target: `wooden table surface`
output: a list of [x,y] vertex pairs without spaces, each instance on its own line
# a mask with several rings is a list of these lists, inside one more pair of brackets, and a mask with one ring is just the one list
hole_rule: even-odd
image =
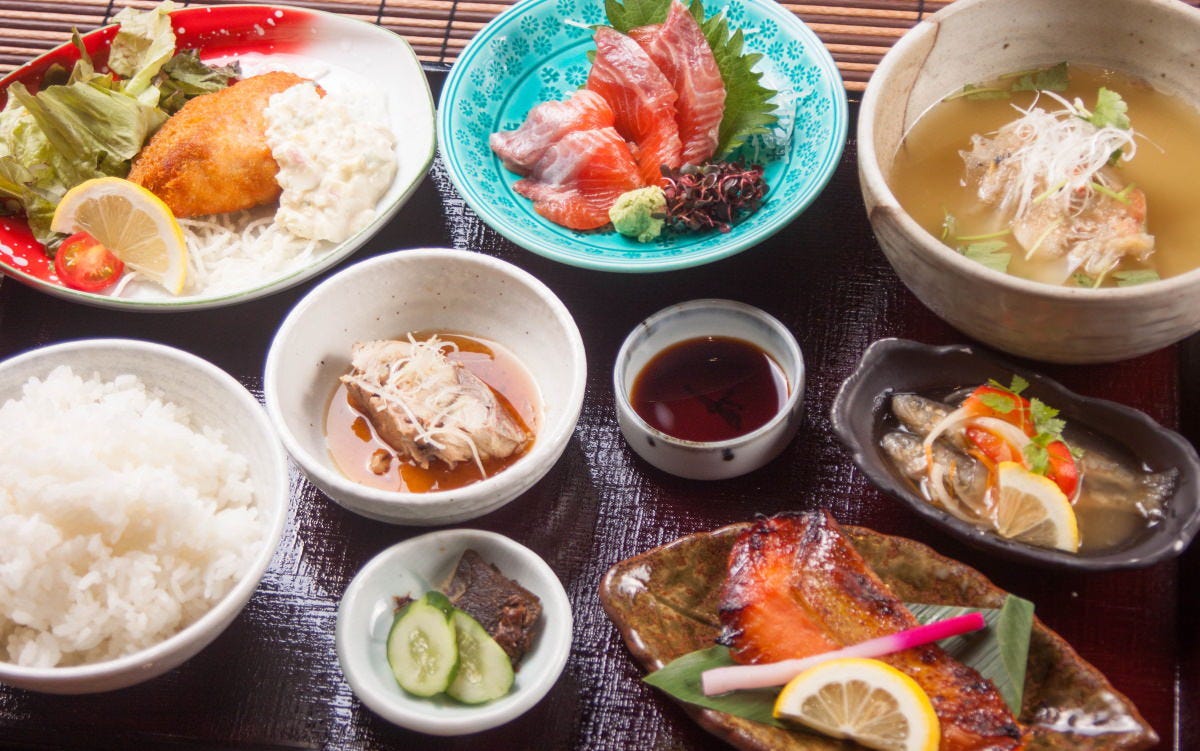
[[[898,281],[871,235],[859,194],[852,127],[843,162],[816,203],[775,238],[735,257],[695,269],[650,275],[621,275],[570,268],[521,250],[482,224],[458,197],[439,161],[396,219],[348,262],[405,247],[440,246],[471,249],[510,261],[539,277],[563,299],[582,331],[589,362],[586,399],[577,429],[562,459],[534,489],[501,510],[464,525],[505,533],[543,556],[561,579],[574,608],[575,626],[570,662],[550,694],[525,716],[499,729],[459,739],[433,738],[394,727],[361,706],[340,672],[333,645],[336,607],[349,580],[377,551],[428,530],[384,525],[344,511],[295,474],[290,518],[278,551],[256,595],[232,626],[197,657],[159,679],[118,692],[74,697],[42,695],[0,686],[0,747],[62,749],[713,749],[725,747],[647,685],[596,599],[599,580],[612,563],[685,534],[784,510],[830,508],[839,520],[918,539],[981,570],[998,584],[1036,602],[1038,615],[1132,698],[1163,738],[1162,749],[1200,749],[1200,662],[1194,594],[1199,583],[1196,546],[1184,558],[1134,572],[1075,575],[1002,562],[961,545],[870,486],[831,431],[828,413],[835,392],[868,344],[881,337],[902,336],[936,344],[966,341],[921,305]],[[744,478],[708,483],[675,479],[651,468],[628,450],[616,425],[611,387],[611,365],[624,335],[639,321],[665,305],[700,297],[726,297],[757,305],[781,319],[798,337],[809,369],[805,424],[778,460]],[[148,315],[100,310],[57,300],[7,279],[0,287],[0,358],[66,339],[116,336],[155,340],[191,351],[223,367],[259,396],[266,349],[281,318],[315,283],[232,308],[175,315]],[[1032,366],[1084,394],[1116,399],[1197,436],[1195,345],[1190,343],[1112,366]],[[429,71],[436,92],[444,78],[440,70]]]

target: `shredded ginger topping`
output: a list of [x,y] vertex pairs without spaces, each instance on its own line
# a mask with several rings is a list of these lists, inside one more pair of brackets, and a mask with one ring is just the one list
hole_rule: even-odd
[[1073,103],[1049,90],[1040,94],[1056,100],[1063,108],[1048,110],[1032,105],[1027,109],[1014,106],[1022,116],[991,134],[972,136],[972,150],[959,152],[965,162],[967,184],[975,184],[979,200],[998,209],[1006,217],[1015,239],[1025,248],[1027,257],[1061,258],[1060,272],[1064,279],[1079,269],[1098,277],[1109,272],[1127,255],[1144,260],[1154,251],[1154,238],[1145,233],[1145,195],[1124,182],[1112,163],[1131,160],[1136,153],[1135,131],[1107,124],[1099,128],[1087,119],[1089,114],[1079,99]]
[[434,337],[419,342],[409,333],[407,354],[389,359],[371,357],[362,370],[343,377],[343,381],[356,384],[369,391],[405,416],[415,444],[431,448],[438,453],[447,452],[465,445],[482,477],[487,476],[471,426],[478,421],[469,413],[478,409],[471,399],[464,399],[461,388],[456,381],[446,378],[447,354],[458,351],[457,344]]

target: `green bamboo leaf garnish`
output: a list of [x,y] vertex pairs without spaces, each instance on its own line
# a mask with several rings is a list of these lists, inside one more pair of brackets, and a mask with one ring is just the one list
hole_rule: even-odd
[[[983,609],[940,605],[906,604],[910,611],[923,624],[977,611],[983,614],[987,627],[980,631],[938,642],[952,657],[973,668],[994,684],[1014,714],[1020,713],[1024,676],[1032,627],[1033,603],[1010,594],[999,609]],[[644,681],[680,701],[729,714],[744,719],[777,727],[787,727],[773,718],[772,711],[779,689],[737,691],[715,696],[706,696],[701,689],[700,678],[704,671],[713,668],[735,665],[726,647],[716,646],[685,654],[660,669],[644,677]]]

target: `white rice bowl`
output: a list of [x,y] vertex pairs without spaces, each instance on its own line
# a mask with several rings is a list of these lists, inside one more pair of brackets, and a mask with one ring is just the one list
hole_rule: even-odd
[[286,461],[257,401],[231,377],[203,360],[160,345],[118,339],[63,344],[34,351],[0,364],[0,540],[0,683],[69,694],[120,687],[153,677],[183,662],[218,635],[249,599],[270,560],[285,521],[288,486]]

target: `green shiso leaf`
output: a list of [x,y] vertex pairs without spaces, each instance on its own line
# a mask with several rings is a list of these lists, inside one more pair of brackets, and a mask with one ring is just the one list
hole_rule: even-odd
[[[938,642],[955,659],[973,668],[995,685],[1014,714],[1019,714],[1032,624],[1033,603],[1009,594],[1000,609],[981,609],[941,605],[907,604],[911,612],[923,624],[973,612],[981,612],[987,624],[986,629]],[[773,706],[779,689],[738,691],[716,696],[704,696],[700,686],[700,675],[708,669],[734,665],[727,648],[715,646],[683,655],[662,668],[644,677],[644,681],[680,701],[729,714],[744,719],[777,727],[787,727],[772,717]]]
[[625,4],[617,0],[605,0],[605,10],[610,24],[616,30],[626,34],[632,29],[642,26],[661,23],[665,20],[670,7],[671,0],[626,0]]
[[[725,16],[722,12],[702,23],[701,27],[712,50],[726,88],[725,110],[719,129],[718,144],[715,154],[717,158],[726,156],[740,147],[753,135],[769,133],[769,128],[778,120],[772,100],[776,92],[761,85],[762,73],[753,69],[762,58],[761,54],[743,52],[744,37],[740,29],[731,33]],[[698,11],[701,0],[693,0],[691,7],[694,16]]]
[[1007,246],[1008,242],[996,240],[969,244],[961,249],[964,256],[987,267],[1002,273],[1007,273],[1008,266],[1011,261],[1012,253],[1002,252]]

